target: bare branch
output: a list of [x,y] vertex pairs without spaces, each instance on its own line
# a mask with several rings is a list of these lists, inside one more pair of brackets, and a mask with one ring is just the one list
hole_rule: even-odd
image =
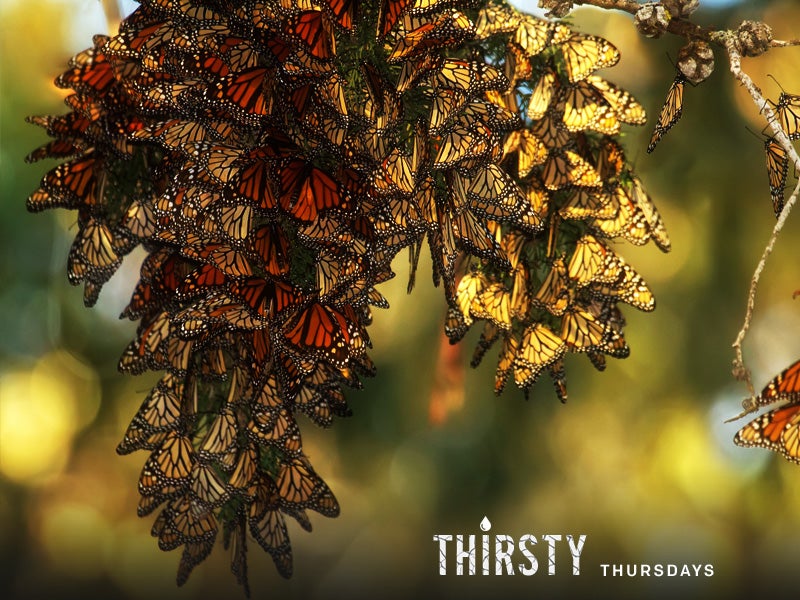
[[785,47],[800,46],[800,39],[793,39],[791,40],[773,40],[769,43],[771,47]]

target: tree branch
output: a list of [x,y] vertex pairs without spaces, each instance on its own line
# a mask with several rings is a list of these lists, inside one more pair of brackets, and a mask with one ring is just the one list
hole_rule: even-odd
[[[755,302],[757,287],[768,258],[800,192],[800,180],[781,212],[751,280],[744,323],[733,345],[736,355],[733,364],[733,371],[738,380],[745,379],[751,397],[743,401],[744,412],[739,417],[758,408],[754,398],[754,390],[749,372],[744,365],[742,350],[742,344],[750,325]],[[731,73],[745,88],[750,94],[754,102],[765,116],[776,140],[786,152],[796,169],[800,169],[800,159],[789,138],[779,125],[778,119],[768,101],[761,95],[760,91],[749,76],[741,68],[741,58],[733,35],[729,35],[725,41],[725,47],[729,57]]]

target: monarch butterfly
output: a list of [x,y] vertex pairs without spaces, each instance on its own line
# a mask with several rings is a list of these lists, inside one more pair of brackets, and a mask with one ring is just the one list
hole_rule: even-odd
[[600,148],[597,159],[597,169],[603,179],[607,179],[619,177],[625,165],[625,156],[622,147],[616,142],[611,139],[605,139]]
[[601,187],[602,183],[600,176],[591,164],[571,149],[551,152],[543,167],[542,179],[546,188],[550,190],[568,189],[575,186],[592,188]]
[[237,277],[248,277],[253,275],[251,265],[244,254],[227,245],[218,243],[209,243],[203,244],[201,243],[196,245],[188,244],[181,249],[181,253],[188,258],[213,265],[228,276]]
[[[506,48],[505,60],[503,73],[508,82],[507,91],[515,88],[520,81],[532,78],[533,70],[530,61],[525,55],[523,51],[515,44],[508,44]],[[517,101],[514,96],[509,95],[505,97],[510,101]]]
[[734,441],[737,445],[764,447],[782,454],[788,460],[800,463],[800,361],[796,361],[771,380],[755,398],[746,400],[743,404],[746,412],[750,412],[761,406],[769,405],[787,399],[789,401],[763,414],[746,425],[735,434]]
[[[98,121],[104,116],[106,111],[96,104],[92,103],[85,107],[71,100],[78,95],[72,95],[67,98],[67,102],[71,104],[74,110],[64,115],[54,116],[31,116],[26,118],[27,122],[44,128],[48,136],[58,138],[67,138],[76,142],[81,138],[87,138],[91,140],[99,140],[104,136],[104,132],[88,135],[87,132],[94,128],[98,127]],[[90,114],[85,114],[80,108],[86,108]]]
[[123,226],[134,236],[141,239],[149,238],[154,236],[158,230],[158,223],[156,219],[150,203],[142,198],[136,198],[131,204],[126,211],[123,220]]
[[412,162],[412,158],[405,154],[398,148],[393,148],[389,155],[378,165],[372,175],[371,182],[375,192],[382,195],[393,194],[413,194],[416,175],[416,165]]
[[592,127],[600,115],[604,105],[600,103],[599,94],[592,84],[586,80],[581,80],[567,88],[563,96],[564,105],[562,121],[569,132],[580,132]]
[[564,59],[565,68],[570,82],[574,83],[585,78],[593,72],[597,70],[615,65],[620,60],[620,53],[613,44],[602,38],[594,36],[573,33],[570,37],[558,44]]
[[496,4],[489,4],[481,8],[476,21],[475,30],[475,39],[480,40],[488,38],[497,33],[510,33],[516,31],[520,23],[520,13],[508,6]]
[[773,104],[777,112],[780,125],[784,132],[793,140],[800,139],[800,95],[792,94],[781,92],[778,102]]
[[548,67],[540,77],[536,85],[531,92],[528,102],[526,113],[528,118],[535,121],[542,118],[548,110],[552,99],[555,93],[559,88],[555,71]]
[[159,547],[163,550],[171,550],[185,544],[187,548],[184,552],[184,557],[192,544],[201,544],[204,552],[199,552],[193,547],[189,553],[193,560],[198,558],[197,554],[201,555],[197,561],[202,561],[212,548],[217,532],[217,525],[215,517],[209,512],[199,514],[188,494],[184,494],[170,502],[155,521],[151,533],[155,537],[159,537]]
[[391,63],[412,57],[434,49],[457,45],[474,35],[474,26],[468,17],[460,12],[454,11],[450,13],[443,13],[434,21],[428,21],[406,33],[404,37],[398,40],[387,59]]
[[646,121],[646,112],[643,106],[628,92],[619,88],[607,81],[597,76],[589,76],[585,80],[590,83],[612,110],[621,122],[636,125],[643,125]]
[[497,134],[503,133],[518,129],[521,124],[520,120],[516,112],[512,112],[506,108],[504,102],[496,103],[488,99],[491,96],[496,96],[496,92],[488,90],[485,94],[487,100],[481,100],[475,99],[466,104],[463,109],[463,113],[458,118],[463,123],[473,123],[479,119]]
[[[333,423],[333,416],[348,416],[350,412],[345,400],[344,395],[338,385],[330,381],[333,377],[327,374],[320,375],[319,365],[311,375],[311,381],[301,387],[294,396],[293,404],[319,426],[328,427]],[[319,376],[319,381],[314,380]]]
[[219,287],[225,284],[227,277],[216,265],[210,264],[205,264],[199,266],[185,277],[176,291],[179,297],[183,300],[201,295],[207,294],[210,288]]
[[191,476],[192,481],[191,486],[191,492],[197,500],[196,502],[197,506],[196,510],[206,513],[226,502],[230,496],[229,490],[226,487],[213,467],[200,461],[195,462]]
[[255,501],[250,505],[249,518],[250,532],[258,544],[271,556],[278,571],[285,579],[291,577],[293,571],[291,546],[287,529],[284,518],[279,508],[279,498],[274,482],[267,476],[263,476],[255,488]]
[[482,292],[488,287],[489,282],[484,273],[480,271],[474,271],[463,276],[459,282],[456,291],[456,304],[461,312],[464,324],[468,326],[472,324],[474,318],[482,318],[478,315],[482,312],[480,306]]
[[552,110],[547,112],[545,116],[534,123],[531,128],[531,133],[549,149],[561,149],[569,143],[572,137],[560,118],[556,115],[555,111]]
[[300,456],[281,463],[277,477],[275,482],[280,500],[281,506],[288,505],[288,507],[308,508],[329,517],[336,517],[339,513],[339,506],[333,494],[323,480],[316,474],[308,461],[304,456]]
[[194,450],[188,437],[176,431],[170,431],[159,448],[153,451],[144,466],[139,479],[139,491],[142,496],[160,495],[169,495],[187,487],[190,483],[190,476],[195,459]]
[[669,252],[671,248],[670,240],[661,216],[652,200],[645,190],[641,181],[637,176],[632,176],[632,185],[629,194],[635,204],[643,214],[648,224],[651,237],[658,247],[664,252]]
[[364,266],[359,258],[342,252],[332,253],[322,252],[315,263],[316,281],[319,295],[324,297],[338,288],[349,285],[359,274],[363,274]]
[[117,83],[111,66],[101,48],[109,38],[105,36],[97,36],[94,41],[95,47],[83,51],[71,59],[69,65],[69,70],[60,75],[55,81],[56,86],[63,89],[71,88],[77,92],[99,99],[106,97]]
[[70,158],[83,154],[86,149],[86,145],[83,141],[74,140],[58,139],[50,142],[28,154],[25,158],[26,162],[32,163],[47,158],[55,158],[59,159]]
[[318,10],[309,10],[290,16],[283,26],[283,31],[291,40],[300,42],[306,47],[313,58],[328,61],[336,55],[335,37],[326,14]]
[[505,90],[508,86],[508,81],[502,73],[490,65],[484,63],[469,61],[461,59],[445,59],[441,64],[430,76],[431,83],[438,88],[444,88],[462,92],[472,97],[481,92],[489,90]]
[[356,348],[360,339],[360,335],[355,324],[338,311],[318,302],[312,302],[285,325],[284,335],[288,342],[297,348],[309,352],[323,360],[328,360],[338,367],[345,367],[349,359],[351,347]]
[[[382,133],[396,124],[402,115],[402,105],[399,95],[399,83],[397,89],[388,82],[382,78],[375,67],[369,63],[363,63],[362,67],[365,83],[365,89],[368,99],[363,108],[364,115],[376,126],[377,132]],[[417,77],[424,73],[417,72]],[[404,69],[408,63],[404,63]]]
[[526,201],[521,191],[512,178],[496,164],[490,164],[468,177],[460,175],[457,171],[453,175],[455,192],[454,196],[460,196],[459,200],[468,203],[471,210],[480,216],[499,222],[516,219],[519,215]]
[[157,0],[152,3],[157,5],[159,9],[179,21],[187,21],[198,25],[211,26],[223,20],[222,15],[210,8],[198,4],[191,0]]
[[[567,269],[562,258],[557,256],[553,261],[550,269],[534,299],[537,304],[544,307],[547,311],[556,316],[562,316],[570,304],[572,299],[572,292],[567,286],[568,281],[567,276]],[[569,266],[572,267],[572,261]]]
[[540,322],[528,327],[523,334],[518,351],[514,360],[514,373],[515,383],[521,388],[528,388],[535,382],[542,369],[560,359],[566,350],[565,342],[548,327]]
[[116,448],[118,454],[124,455],[140,449],[153,450],[161,445],[165,437],[167,431],[179,429],[183,422],[183,384],[171,374],[166,374],[158,383],[147,396],[129,425],[122,440]]
[[619,256],[610,251],[606,256],[603,274],[598,278],[608,281],[603,285],[589,287],[590,293],[606,297],[617,298],[642,311],[649,312],[655,309],[655,298],[643,278]]
[[[462,339],[469,329],[469,324],[467,324],[464,314],[457,308],[450,307],[448,309],[444,325],[444,330],[445,334],[452,343],[456,343]],[[470,318],[470,324],[472,322]]]
[[233,179],[234,188],[239,195],[246,199],[253,201],[257,207],[266,210],[277,208],[277,201],[272,187],[274,162],[272,161],[255,158],[248,165],[241,168]]
[[770,191],[774,211],[776,217],[780,216],[783,209],[785,198],[785,189],[788,172],[789,161],[789,157],[784,148],[776,141],[774,137],[769,137],[765,142],[766,159]]
[[[223,144],[213,144],[206,142],[199,142],[184,146],[184,151],[188,153],[198,164],[202,166],[204,171],[218,183],[224,185],[231,181],[239,173],[242,154],[241,148]],[[190,176],[194,175],[194,171],[188,170]]]
[[357,16],[357,11],[359,4],[359,0],[327,0],[321,4],[324,9],[330,13],[336,23],[343,29],[348,31],[352,29]]
[[445,60],[437,53],[425,53],[420,56],[414,57],[403,62],[397,79],[396,90],[398,94],[407,91],[412,87],[421,79],[430,76],[432,71],[441,67]]
[[560,335],[572,352],[583,352],[602,348],[605,328],[592,314],[578,307],[574,307],[567,310],[562,319],[562,326]]
[[173,119],[169,121],[155,123],[135,132],[132,137],[136,139],[143,139],[156,141],[167,149],[181,149],[187,144],[209,140],[216,140],[223,139],[226,133],[230,133],[230,126],[224,123],[210,122],[203,123],[178,119]]
[[531,58],[539,54],[550,44],[559,44],[564,42],[571,33],[570,29],[562,25],[548,22],[523,13],[520,17],[520,24],[516,30],[513,41],[516,45],[520,47],[526,56]]
[[86,223],[81,226],[80,230],[71,247],[68,258],[68,279],[74,285],[86,278],[95,283],[107,281],[121,263],[122,258],[118,253],[118,243],[107,224],[90,216]]
[[286,236],[282,227],[277,224],[261,226],[247,237],[248,248],[261,259],[260,265],[272,276],[279,276],[286,275],[290,269],[289,241]]
[[268,406],[261,403],[253,409],[251,421],[248,425],[248,433],[254,441],[272,446],[282,451],[288,456],[295,456],[301,451],[301,438],[299,428],[291,412],[281,405],[277,406]]
[[257,451],[253,445],[248,444],[240,449],[233,469],[228,480],[228,484],[234,493],[239,493],[245,491],[252,485],[257,472],[258,462],[258,455]]
[[38,189],[27,200],[27,209],[32,212],[38,212],[45,209],[54,208],[67,208],[74,209],[83,206],[94,206],[103,201],[97,194],[99,181],[104,178],[104,159],[92,149],[80,157],[71,161],[64,163],[52,170],[43,178]]
[[378,25],[376,35],[379,39],[384,37],[392,30],[406,10],[411,0],[381,0],[381,5],[378,20]]
[[499,140],[493,131],[484,124],[477,122],[469,126],[457,124],[442,135],[441,143],[432,168],[436,170],[458,167],[469,168],[478,164],[487,158],[498,155],[500,151]]
[[147,311],[160,304],[172,295],[191,268],[176,252],[168,248],[162,248],[146,256],[142,264],[140,278],[129,303],[120,316],[134,320],[139,318]]
[[462,108],[466,104],[468,97],[465,93],[455,90],[443,88],[439,88],[435,90],[431,105],[431,110],[429,118],[430,130],[432,134],[436,135],[447,122],[449,118]]
[[496,369],[494,390],[496,395],[500,395],[504,389],[515,362],[516,357],[520,342],[520,338],[513,332],[506,334],[499,354],[497,367]]
[[566,403],[568,397],[566,383],[566,375],[564,367],[563,358],[561,358],[547,366],[548,373],[552,380],[557,396],[562,404]]
[[513,269],[513,281],[510,300],[511,307],[510,308],[511,315],[523,320],[527,318],[531,304],[531,300],[529,286],[529,270],[522,265],[519,265]]
[[272,110],[273,99],[272,94],[276,72],[275,68],[254,67],[223,77],[216,82],[216,98],[228,104],[233,109],[235,117],[247,123],[257,124],[260,118],[270,114]]
[[236,417],[230,405],[226,404],[213,419],[197,450],[197,456],[202,461],[215,460],[226,466],[233,466],[235,458],[235,446],[237,439],[238,429]]
[[299,159],[294,159],[281,170],[280,177],[280,206],[297,219],[306,222],[314,222],[319,212],[335,208],[347,211],[351,208],[349,196],[334,178],[326,172]]
[[666,98],[659,115],[658,120],[647,149],[648,154],[652,152],[662,137],[675,125],[682,115],[683,106],[684,88],[687,80],[683,73],[679,71],[669,89]]
[[617,185],[610,194],[611,203],[614,208],[613,218],[594,218],[593,225],[599,229],[608,237],[622,237],[636,245],[643,245],[651,238],[650,227],[644,213],[631,199],[622,185]]
[[560,216],[566,219],[585,219],[589,218],[604,219],[608,219],[612,218],[616,215],[617,211],[611,200],[609,193],[601,189],[587,189],[579,188],[574,191],[567,202],[559,209]]
[[512,131],[506,138],[504,144],[503,153],[504,157],[512,155],[516,152],[516,159],[517,173],[519,178],[524,178],[528,176],[533,168],[544,163],[548,154],[547,148],[542,141],[525,128],[520,130]]

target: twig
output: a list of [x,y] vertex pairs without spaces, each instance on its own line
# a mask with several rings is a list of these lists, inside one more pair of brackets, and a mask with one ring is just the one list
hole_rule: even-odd
[[783,47],[800,46],[800,39],[793,39],[791,40],[771,40],[770,45],[772,47]]

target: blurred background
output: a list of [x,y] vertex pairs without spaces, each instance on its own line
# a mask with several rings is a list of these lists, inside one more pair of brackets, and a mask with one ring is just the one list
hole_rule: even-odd
[[[393,307],[376,313],[371,333],[379,376],[347,397],[355,415],[324,431],[303,422],[305,452],[341,502],[342,515],[333,521],[312,513],[313,534],[290,524],[295,560],[294,579],[281,580],[267,555],[252,544],[249,564],[254,597],[290,598],[369,597],[482,597],[494,592],[510,597],[724,597],[796,597],[800,576],[800,467],[767,450],[735,448],[731,437],[744,422],[722,424],[738,412],[746,390],[731,377],[732,344],[742,323],[749,280],[775,222],[768,190],[763,143],[754,134],[764,127],[751,100],[730,77],[724,55],[717,53],[716,73],[700,87],[686,87],[683,118],[650,156],[644,150],[672,78],[679,40],[642,40],[626,15],[580,8],[572,19],[583,31],[603,35],[620,48],[623,60],[607,76],[636,95],[651,115],[648,126],[624,133],[626,151],[664,216],[672,241],[672,253],[626,245],[619,249],[646,279],[659,301],[651,315],[625,307],[631,356],[598,374],[583,357],[568,357],[569,403],[561,406],[544,376],[527,401],[511,384],[502,397],[493,396],[494,354],[476,371],[467,366],[476,337],[466,340],[460,355],[441,346],[444,297],[430,285],[430,264],[424,263],[414,295],[406,296],[405,253],[397,264],[398,277],[381,288]],[[23,157],[46,139],[43,131],[24,122],[25,115],[64,112],[63,93],[51,83],[72,55],[91,44],[91,34],[109,31],[107,17],[99,0],[41,0],[35,4],[5,0],[0,5],[0,320],[0,591],[5,598],[236,598],[239,593],[221,543],[182,589],[174,587],[178,553],[162,553],[149,533],[153,518],[136,518],[137,481],[146,454],[117,457],[114,448],[156,376],[126,377],[116,371],[117,358],[135,332],[135,323],[118,320],[136,281],[141,255],[132,255],[103,291],[95,309],[84,309],[81,289],[69,286],[64,271],[75,218],[68,210],[28,215],[24,201],[53,163],[24,164]],[[800,216],[792,214],[763,275],[745,355],[757,389],[800,355],[800,300],[791,297],[800,286]],[[493,522],[492,534],[587,534],[579,577],[572,576],[565,542],[557,546],[557,575],[547,576],[545,544],[534,547],[541,571],[533,577],[460,576],[438,576],[436,534],[477,534],[484,515]],[[779,40],[800,36],[800,7],[796,1],[701,2],[698,23],[733,28],[744,18],[766,20]],[[800,94],[800,47],[745,60],[744,67],[768,98],[777,99],[781,89]],[[711,563],[714,577],[602,578],[600,563]]]

